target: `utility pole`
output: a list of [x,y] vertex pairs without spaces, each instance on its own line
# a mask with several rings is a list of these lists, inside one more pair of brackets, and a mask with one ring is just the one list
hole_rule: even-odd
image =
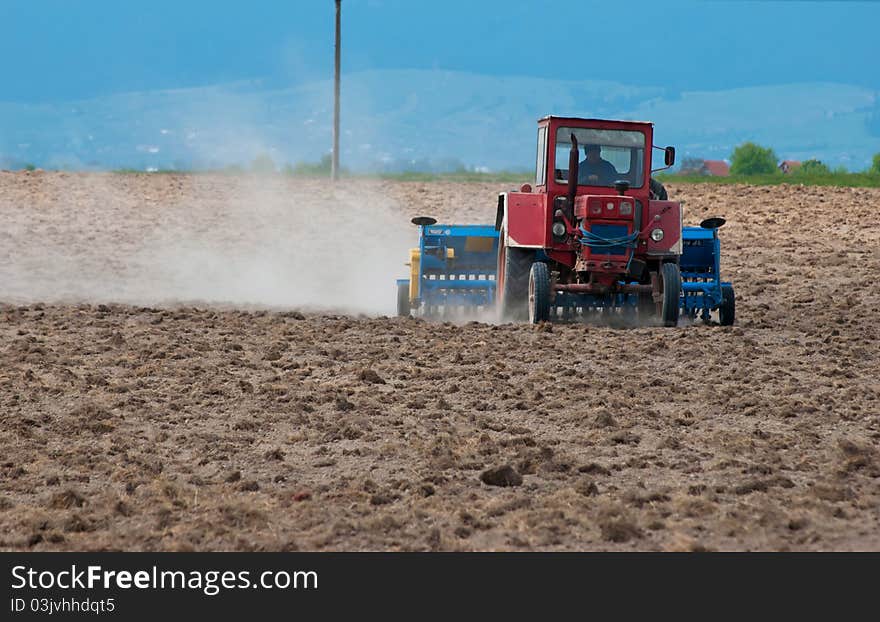
[[334,108],[333,131],[333,145],[331,171],[331,180],[336,181],[339,175],[339,140],[340,118],[340,78],[341,36],[341,0],[335,0],[335,66],[334,89]]

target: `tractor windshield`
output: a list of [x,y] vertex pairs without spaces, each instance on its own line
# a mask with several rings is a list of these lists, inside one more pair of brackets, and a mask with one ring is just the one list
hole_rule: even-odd
[[616,180],[627,180],[632,188],[643,187],[644,180],[645,134],[639,131],[561,127],[557,130],[555,162],[555,181],[561,183],[568,183],[568,166],[572,132],[576,136],[580,151],[579,156],[578,185],[613,187]]

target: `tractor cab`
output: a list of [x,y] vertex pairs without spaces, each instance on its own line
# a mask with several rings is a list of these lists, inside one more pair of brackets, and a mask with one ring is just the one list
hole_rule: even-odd
[[582,186],[582,191],[597,194],[612,192],[617,181],[626,181],[632,190],[643,189],[650,174],[650,144],[653,129],[650,123],[635,123],[546,117],[539,122],[538,137],[538,158],[536,176],[536,186],[547,191],[567,192],[570,178],[570,161],[573,148],[578,158],[576,185]]
[[[664,165],[655,170],[670,168],[675,162],[675,149],[671,147],[653,147],[653,123],[556,117],[548,116],[539,120],[538,128],[535,190],[556,196],[569,194],[571,181],[577,186],[576,195],[591,194],[618,194],[623,181],[630,196],[650,195],[653,149],[664,152]],[[575,172],[574,178],[569,174],[573,168]]]

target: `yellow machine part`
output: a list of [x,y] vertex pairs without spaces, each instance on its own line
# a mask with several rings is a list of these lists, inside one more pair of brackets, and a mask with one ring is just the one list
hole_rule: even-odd
[[[414,248],[410,250],[410,284],[409,295],[411,303],[419,297],[420,248]],[[447,260],[454,259],[454,248],[447,248]]]
[[477,237],[475,236],[466,238],[465,243],[465,252],[492,252],[495,242],[495,238],[489,237]]
[[410,264],[411,270],[409,286],[409,296],[411,304],[418,297],[419,291],[419,285],[418,281],[420,266],[420,248],[415,248],[410,250]]

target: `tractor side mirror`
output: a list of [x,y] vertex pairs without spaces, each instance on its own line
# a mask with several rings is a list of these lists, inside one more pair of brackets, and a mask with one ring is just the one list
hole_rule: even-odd
[[673,166],[675,162],[675,148],[672,146],[667,146],[664,151],[665,153],[664,161],[666,166],[669,167]]

